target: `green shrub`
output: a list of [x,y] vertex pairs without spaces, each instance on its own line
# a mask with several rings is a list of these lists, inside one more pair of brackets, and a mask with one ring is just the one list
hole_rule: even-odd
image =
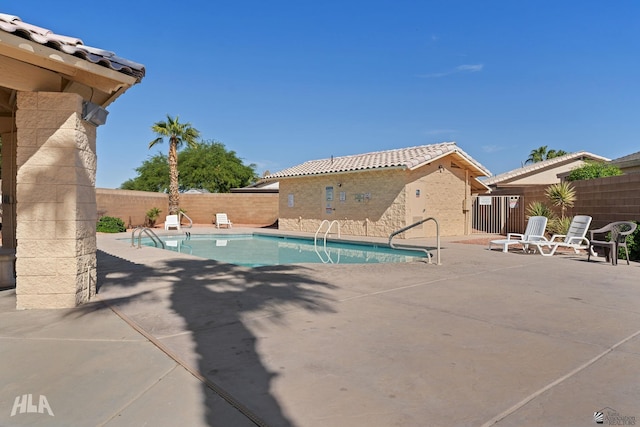
[[583,166],[573,169],[566,178],[569,181],[588,180],[603,177],[623,175],[619,167],[603,162],[598,162],[588,161]]
[[535,216],[543,216],[551,220],[556,216],[552,209],[543,203],[539,201],[534,201],[529,204],[526,211],[528,217]]
[[[629,252],[629,260],[640,261],[640,225],[634,232],[627,236],[626,241]],[[623,248],[619,248],[618,259],[626,259],[625,253]],[[638,224],[635,220],[634,222]]]
[[552,234],[562,235],[566,235],[571,225],[572,217],[567,217],[563,218],[559,217],[556,217],[548,220],[547,231]]
[[104,216],[99,219],[96,229],[99,232],[112,233],[125,232],[126,228],[123,220],[115,217]]

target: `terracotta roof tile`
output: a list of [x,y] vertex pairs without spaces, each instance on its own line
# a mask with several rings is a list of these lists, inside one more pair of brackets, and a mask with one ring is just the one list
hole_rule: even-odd
[[139,81],[145,76],[145,67],[142,65],[118,56],[113,52],[84,45],[81,39],[57,34],[47,29],[43,28],[24,22],[17,16],[0,13],[0,30],[10,33],[15,35],[97,64],[134,77]]
[[476,168],[480,174],[489,176],[490,172],[458,147],[454,141],[442,143],[397,149],[331,158],[311,161],[268,175],[263,179],[275,179],[289,177],[335,173],[371,169],[401,167],[409,169],[414,169],[449,154],[456,153],[461,156]]

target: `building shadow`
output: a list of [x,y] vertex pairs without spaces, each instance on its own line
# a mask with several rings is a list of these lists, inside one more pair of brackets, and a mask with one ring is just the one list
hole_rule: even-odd
[[284,313],[299,310],[318,312],[334,312],[332,301],[327,291],[335,286],[315,281],[304,266],[276,266],[251,269],[209,260],[191,259],[171,259],[147,265],[134,263],[98,250],[98,290],[101,300],[127,316],[201,376],[206,425],[222,426],[219,412],[220,398],[224,399],[255,425],[263,425],[289,427],[294,425],[272,393],[273,382],[279,375],[273,367],[277,361],[270,360],[271,367],[267,366],[259,351],[260,340],[269,338],[256,336],[256,328],[273,326],[286,329]]

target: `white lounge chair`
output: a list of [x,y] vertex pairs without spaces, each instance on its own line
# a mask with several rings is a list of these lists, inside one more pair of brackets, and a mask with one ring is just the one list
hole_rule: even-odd
[[[576,215],[572,220],[568,231],[566,235],[553,235],[549,241],[545,242],[538,241],[528,242],[530,245],[534,246],[539,253],[544,256],[553,256],[559,247],[573,249],[576,254],[581,250],[589,250],[590,243],[586,236],[589,227],[592,220],[592,216],[582,215]],[[544,252],[543,247],[547,248],[550,252]],[[564,240],[556,240],[560,238]]]
[[175,228],[180,231],[180,224],[179,215],[167,215],[165,220],[164,227],[165,230],[169,230],[171,228]]
[[232,228],[232,223],[228,218],[226,213],[217,213],[216,216],[216,228],[220,228],[220,226],[225,225],[229,228]]
[[546,237],[544,235],[548,219],[544,216],[531,216],[529,219],[524,233],[508,233],[506,239],[491,240],[489,244],[489,250],[491,250],[493,245],[499,246],[503,246],[503,252],[508,252],[509,245],[521,244],[526,252],[531,241],[546,241]]

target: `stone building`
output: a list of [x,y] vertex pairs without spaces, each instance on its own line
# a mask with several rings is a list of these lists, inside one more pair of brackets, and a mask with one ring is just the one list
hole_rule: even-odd
[[[341,233],[346,235],[388,237],[394,231],[429,217],[433,217],[439,222],[441,235],[459,235],[470,234],[472,193],[487,192],[487,187],[479,181],[478,177],[489,176],[490,172],[457,146],[455,142],[441,143],[311,161],[265,176],[266,181],[279,181],[279,228],[283,230],[315,232],[324,220],[337,220],[340,225]],[[435,236],[435,228],[432,222],[427,222],[404,233],[405,238]]]
[[[145,76],[144,66],[119,57],[112,52],[84,45],[81,39],[56,34],[49,30],[23,22],[16,16],[0,14],[0,131],[2,145],[2,243],[0,288],[16,284],[17,308],[44,308],[71,307],[89,300],[95,294],[96,278],[96,127],[105,123],[107,113],[105,108]],[[15,256],[15,283],[12,269]]]

